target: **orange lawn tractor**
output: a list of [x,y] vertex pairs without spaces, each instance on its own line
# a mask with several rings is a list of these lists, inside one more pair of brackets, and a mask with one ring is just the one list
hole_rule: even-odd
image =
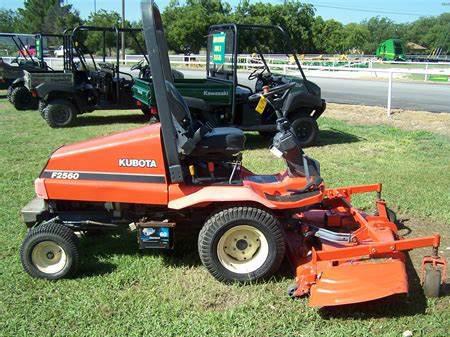
[[[240,129],[228,127],[216,128],[193,119],[183,98],[174,86],[160,12],[153,1],[144,1],[142,5],[144,32],[151,66],[160,122],[137,129],[58,148],[51,156],[35,183],[36,197],[22,211],[25,222],[30,229],[23,242],[20,253],[24,269],[34,278],[59,279],[75,273],[79,260],[78,238],[74,233],[131,225],[136,231],[140,248],[173,249],[177,231],[199,229],[198,248],[201,261],[215,278],[224,282],[247,282],[269,277],[275,273],[286,256],[295,271],[295,285],[288,290],[291,297],[310,295],[310,305],[321,307],[368,301],[408,291],[408,279],[405,266],[405,254],[414,248],[431,247],[431,255],[425,258],[423,280],[426,295],[437,296],[445,276],[446,262],[438,256],[439,235],[405,239],[400,236],[393,215],[382,198],[380,184],[327,189],[320,175],[320,163],[304,154],[283,109],[295,83],[286,83],[254,94],[248,98],[258,103],[260,109],[269,104],[277,113],[277,132],[270,152],[286,161],[286,171],[272,175],[254,174],[241,164],[245,135]],[[373,215],[363,212],[350,205],[353,194],[376,192],[376,211]]]

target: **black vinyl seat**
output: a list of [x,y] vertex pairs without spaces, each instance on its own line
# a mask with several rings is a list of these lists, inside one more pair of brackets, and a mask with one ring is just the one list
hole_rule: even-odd
[[[166,87],[168,90],[172,114],[174,118],[185,132],[184,134],[189,140],[195,142],[195,148],[188,154],[191,156],[224,156],[226,157],[234,155],[240,152],[244,149],[245,140],[245,136],[242,130],[232,127],[220,127],[209,129],[201,135],[200,129],[203,124],[193,120],[188,107],[185,101],[179,92],[170,81],[166,81]],[[201,136],[197,136],[200,132]]]
[[203,136],[197,145],[193,155],[197,156],[202,155],[223,155],[228,156],[236,154],[240,152],[244,149],[245,140],[245,136],[242,130],[232,127],[218,127],[214,128]]

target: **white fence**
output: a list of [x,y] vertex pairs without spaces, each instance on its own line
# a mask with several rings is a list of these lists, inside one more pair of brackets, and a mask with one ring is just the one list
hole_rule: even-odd
[[[412,62],[385,62],[370,60],[367,68],[358,68],[354,62],[341,62],[335,61],[337,65],[331,66],[309,65],[302,61],[302,67],[308,75],[309,72],[316,71],[313,76],[332,77],[340,73],[365,73],[377,77],[380,73],[387,77],[387,114],[389,118],[391,114],[392,90],[392,85],[394,78],[394,74],[400,74],[421,75],[426,82],[430,76],[435,75],[447,76],[450,83],[450,62],[430,62],[426,63]],[[206,59],[206,55],[202,54],[198,55],[170,55],[170,60],[171,64],[184,67],[193,67],[197,69],[205,69]],[[295,76],[300,74],[295,64],[289,64],[289,59],[283,55],[271,55],[265,59],[273,70],[277,69],[285,75],[291,75]],[[251,55],[239,55],[237,66],[240,71],[250,71],[263,64],[256,62]],[[54,69],[61,69],[63,64],[62,58],[45,58],[45,60],[50,67]],[[127,65],[134,64],[143,58],[142,55],[126,55],[123,64]],[[416,68],[394,68],[398,65],[423,65],[424,69]],[[393,68],[378,68],[373,66],[377,63],[393,65]],[[2,57],[4,61],[10,62],[16,57]],[[106,58],[105,62],[116,62],[116,58]],[[438,65],[445,68],[433,68],[432,66]],[[102,58],[94,60],[97,62],[103,62]],[[231,65],[231,63],[225,63],[225,65]]]

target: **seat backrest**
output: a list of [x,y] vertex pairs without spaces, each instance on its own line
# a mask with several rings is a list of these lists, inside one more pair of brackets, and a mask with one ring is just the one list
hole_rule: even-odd
[[[168,57],[163,57],[165,58],[161,58],[161,67],[163,71],[164,77],[166,81],[170,81],[172,83],[174,82],[173,75],[170,64],[170,61]],[[161,55],[168,55],[168,50],[167,41],[165,37],[164,32],[163,30],[160,30],[156,31],[156,36],[160,50]]]
[[186,103],[184,99],[174,85],[174,84],[166,80],[166,84],[171,112],[174,118],[183,129],[187,131],[192,127],[193,121],[189,108]]

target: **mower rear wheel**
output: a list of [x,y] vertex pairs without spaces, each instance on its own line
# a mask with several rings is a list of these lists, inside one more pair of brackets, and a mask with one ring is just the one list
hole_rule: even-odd
[[231,207],[215,214],[206,221],[199,235],[198,242],[199,254],[202,262],[211,274],[221,282],[247,282],[265,278],[274,274],[278,269],[284,257],[285,251],[285,243],[280,224],[277,218],[267,211],[253,207]]
[[36,99],[32,96],[30,92],[26,87],[22,86],[18,86],[11,91],[10,98],[11,103],[12,103],[17,110],[21,110],[34,109],[36,104]]
[[425,266],[425,270],[423,283],[423,287],[424,293],[426,297],[430,297],[432,298],[439,297],[441,285],[441,271],[433,266],[429,264]]
[[316,143],[319,132],[319,128],[317,122],[314,118],[302,114],[300,115],[294,115],[291,119],[291,127],[298,139],[301,147],[308,147],[313,145]]
[[76,271],[79,261],[78,238],[70,229],[62,225],[54,223],[49,223],[31,229],[27,234],[22,244],[20,251],[21,262],[25,271],[32,277],[54,280],[70,276]]
[[44,118],[49,126],[53,128],[58,128],[65,127],[71,125],[76,117],[76,109],[74,105],[70,101],[63,99],[56,99],[49,102],[43,112]]

